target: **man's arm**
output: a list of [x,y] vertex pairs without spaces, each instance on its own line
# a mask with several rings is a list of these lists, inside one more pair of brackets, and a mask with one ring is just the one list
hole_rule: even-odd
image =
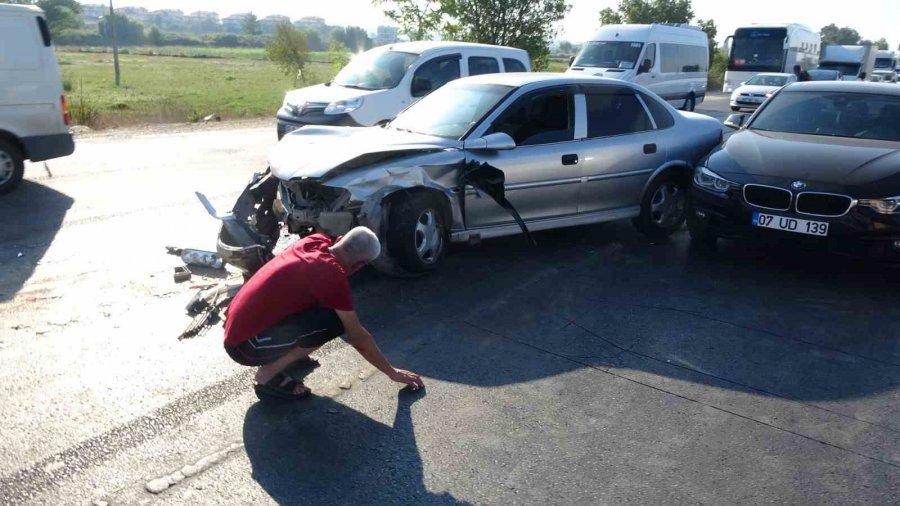
[[345,311],[335,310],[341,321],[350,343],[360,354],[367,361],[394,381],[407,384],[415,390],[424,386],[421,379],[416,373],[394,368],[378,347],[373,337],[361,324],[355,311]]

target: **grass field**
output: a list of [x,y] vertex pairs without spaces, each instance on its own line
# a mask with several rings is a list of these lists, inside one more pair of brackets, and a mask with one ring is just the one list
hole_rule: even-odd
[[[285,92],[291,89],[327,81],[335,74],[327,53],[311,53],[304,75],[306,82],[295,82],[267,60],[263,49],[237,48],[148,47],[127,47],[120,52],[121,86],[114,85],[113,56],[108,48],[58,48],[58,59],[75,123],[101,128],[153,123],[192,122],[211,114],[217,114],[225,118],[236,118],[273,116],[282,102]],[[560,72],[565,70],[567,61],[551,59],[549,71]]]
[[122,54],[120,60],[122,83],[118,88],[114,85],[113,56],[107,53],[74,52],[59,50],[58,60],[76,123],[102,128],[136,124],[195,121],[214,112],[225,118],[255,117],[273,115],[280,105],[286,91],[301,86],[327,81],[335,74],[330,63],[311,63],[305,69],[306,83],[296,83],[268,61],[245,57],[199,57],[177,57]]

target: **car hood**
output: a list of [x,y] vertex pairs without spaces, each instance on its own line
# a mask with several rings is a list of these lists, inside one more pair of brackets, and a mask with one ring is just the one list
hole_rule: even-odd
[[745,93],[760,94],[764,95],[770,92],[777,90],[781,88],[780,86],[749,85],[743,85],[738,88],[734,93],[738,94]]
[[394,158],[449,149],[461,149],[462,142],[443,138],[394,130],[389,128],[375,127],[364,128],[347,127],[305,126],[285,136],[270,153],[269,162],[272,173],[280,180],[288,180],[300,178],[321,178],[339,171],[348,170]]
[[353,88],[349,88],[334,84],[330,85],[320,84],[290,91],[286,95],[285,100],[289,103],[296,105],[302,104],[306,102],[313,103],[321,103],[325,104],[341,100],[348,100],[384,92],[386,90],[364,90]]
[[886,191],[900,191],[900,143],[880,141],[750,130],[742,130],[731,136],[705,163],[710,169],[738,183],[745,183],[754,181],[775,184],[783,184],[798,180],[819,183],[820,187],[869,186],[874,189],[880,185],[887,185]]

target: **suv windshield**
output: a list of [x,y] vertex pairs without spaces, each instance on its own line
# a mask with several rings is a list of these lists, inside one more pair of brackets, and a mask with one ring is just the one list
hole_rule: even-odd
[[338,73],[334,80],[334,84],[346,87],[370,90],[388,89],[396,87],[405,75],[410,65],[418,58],[417,54],[392,51],[376,51],[364,53],[352,59],[350,63]]
[[591,67],[608,68],[631,69],[635,68],[636,63],[644,44],[637,42],[609,41],[592,41],[586,43],[584,47],[572,65],[578,67]]
[[857,93],[795,91],[788,89],[777,95],[762,109],[758,113],[748,128],[755,130],[891,141],[900,142],[900,122],[896,118],[900,117],[900,96]]
[[453,139],[459,139],[514,88],[508,86],[484,84],[464,84],[450,83],[433,92],[400,114],[389,126],[394,129]]
[[787,76],[770,76],[758,75],[753,77],[745,83],[748,85],[775,86],[781,87],[785,85],[787,81]]

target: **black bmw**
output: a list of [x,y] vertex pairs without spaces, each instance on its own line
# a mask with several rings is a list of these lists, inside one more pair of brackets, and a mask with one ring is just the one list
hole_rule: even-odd
[[742,237],[796,241],[845,252],[877,255],[900,260],[900,87],[860,82],[806,82],[788,85],[777,92],[753,116],[731,115],[725,125],[740,129],[704,160],[695,170],[688,224],[693,242],[711,245],[720,237]]

